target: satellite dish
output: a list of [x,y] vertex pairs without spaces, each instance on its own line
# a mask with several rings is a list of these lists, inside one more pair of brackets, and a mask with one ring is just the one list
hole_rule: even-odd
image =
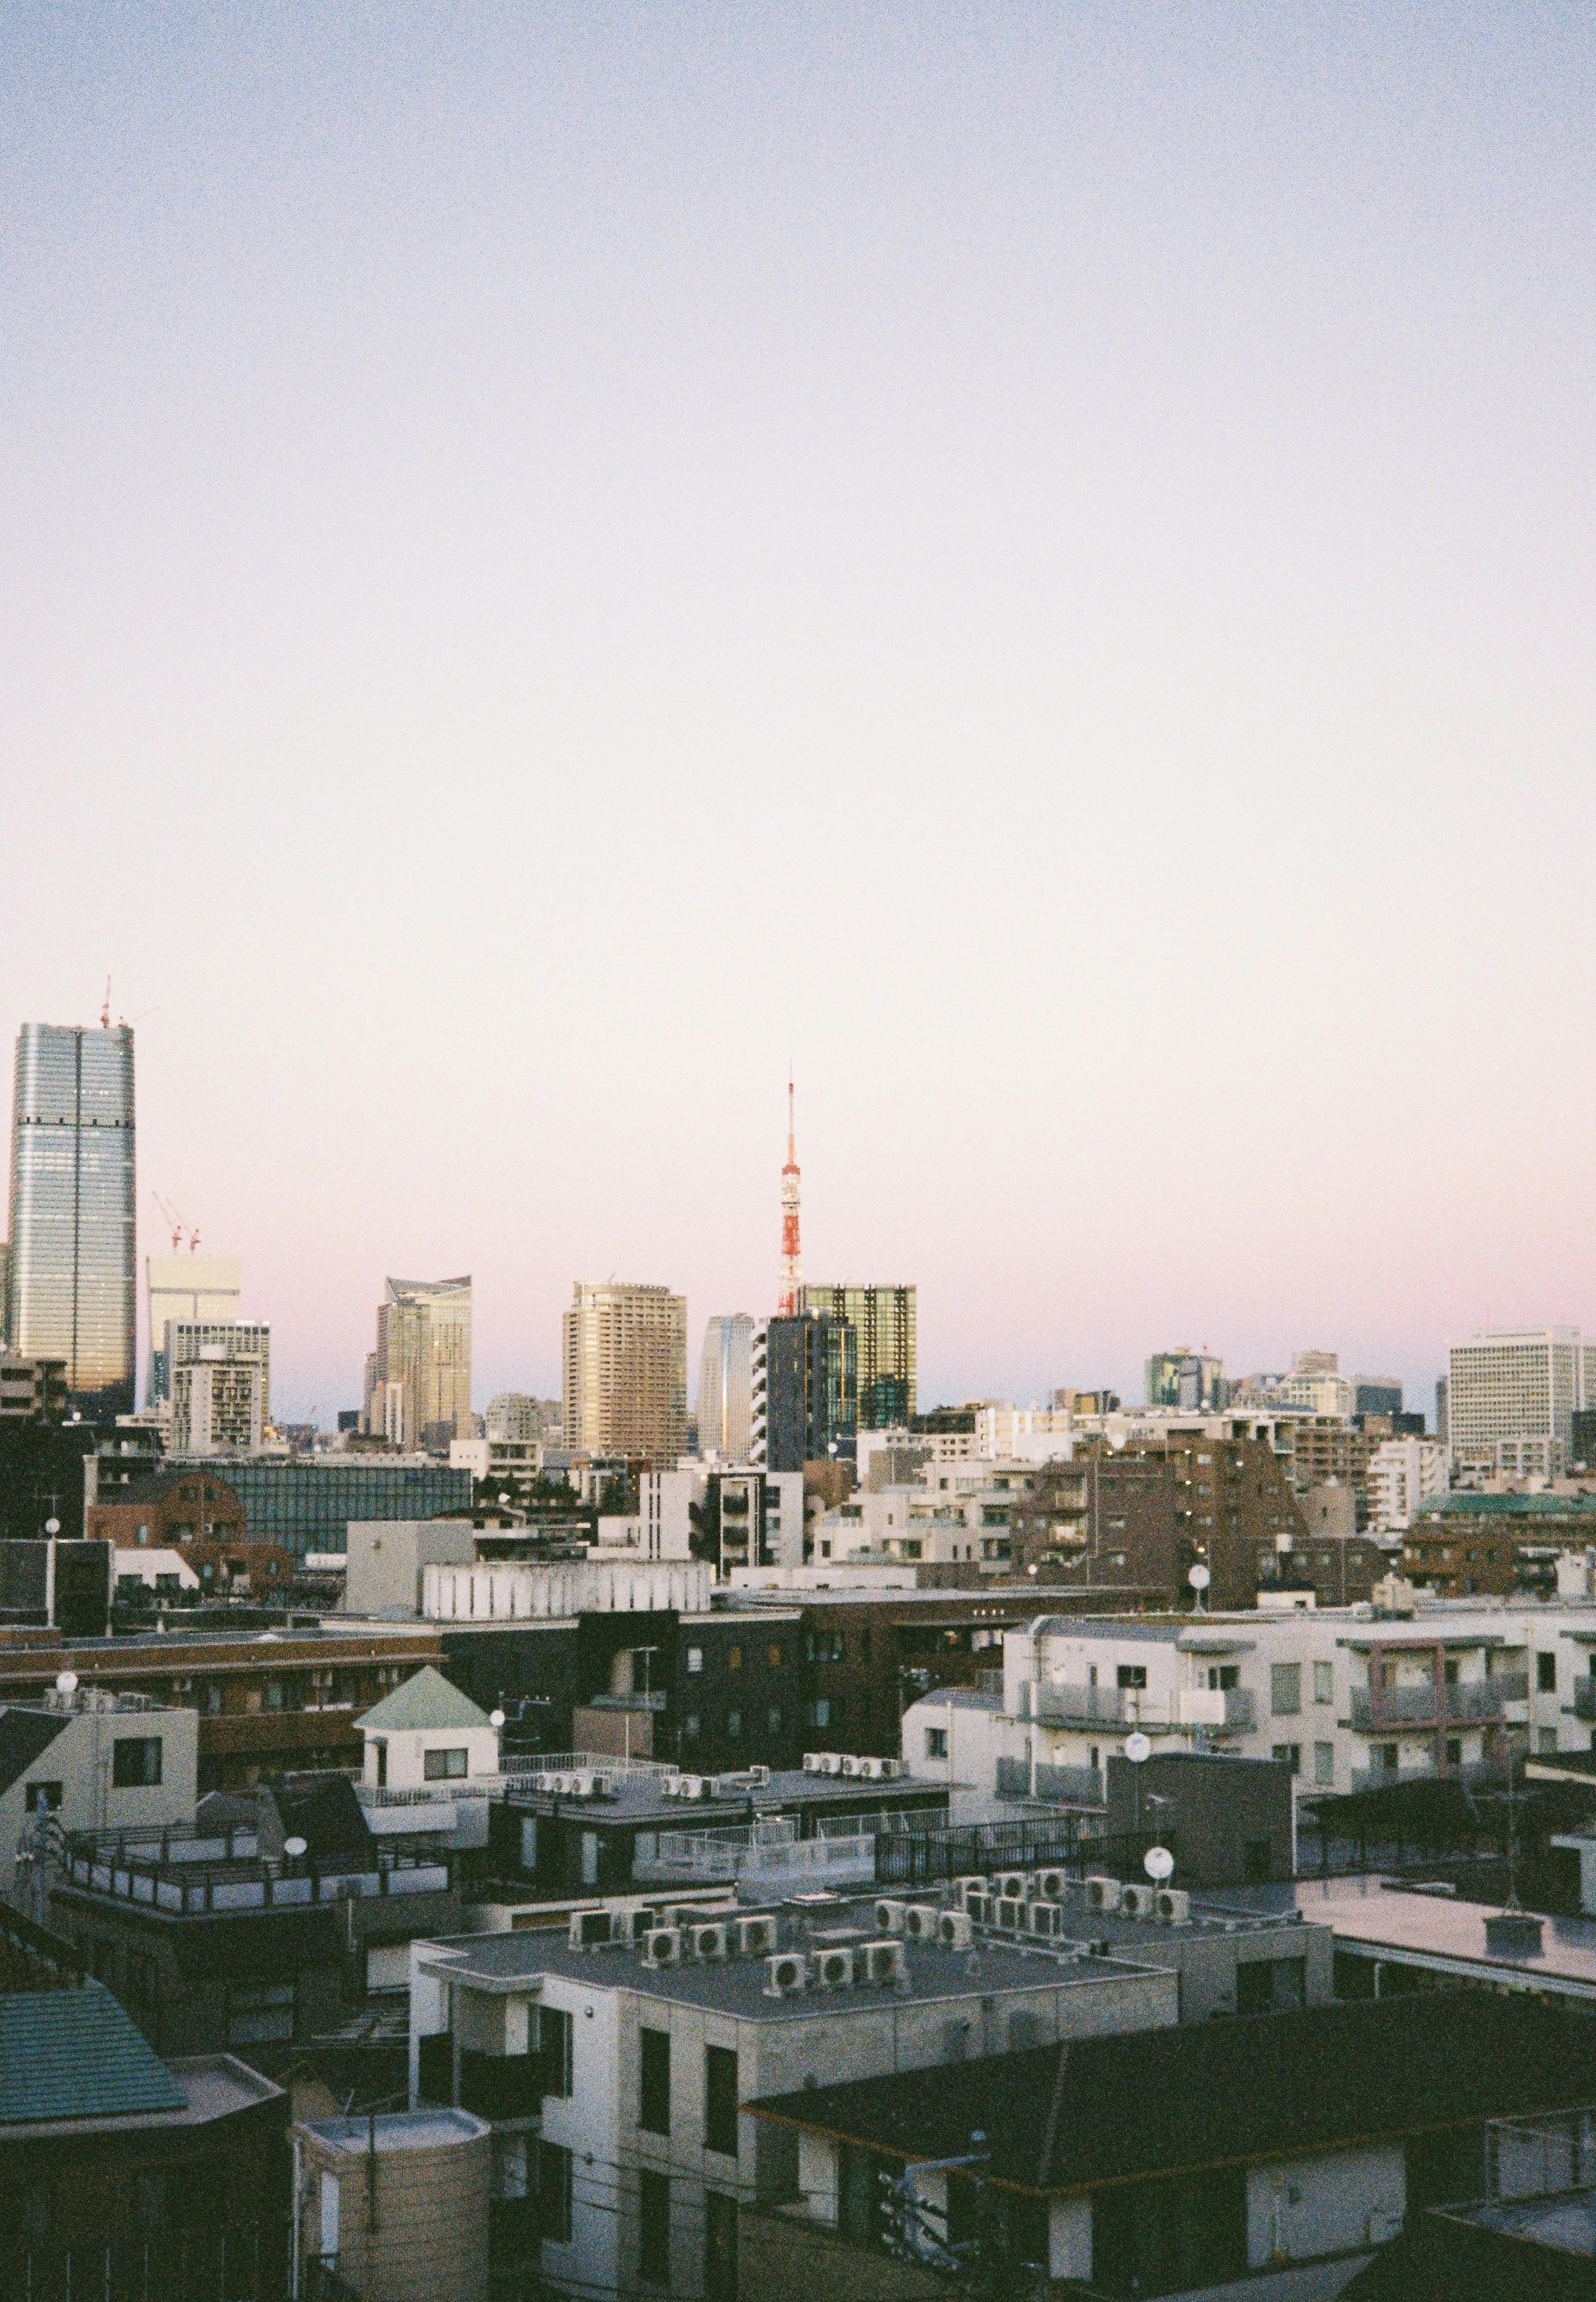
[[294,1836],[284,1840],[284,1853],[288,1857],[297,1858],[304,1855],[307,1850],[307,1842],[302,1836]]
[[506,1722],[506,1712],[501,1709],[496,1709],[490,1715],[490,1724],[496,1729],[501,1729]]
[[45,1531],[47,1535],[54,1537],[60,1533],[60,1522],[58,1518],[53,1516],[45,1522]]
[[1157,1885],[1161,1885],[1172,1876],[1175,1866],[1173,1857],[1169,1850],[1160,1845],[1155,1845],[1147,1851],[1144,1858],[1144,1868],[1150,1878]]
[[1200,1592],[1209,1587],[1212,1579],[1209,1568],[1205,1565],[1199,1563],[1194,1565],[1189,1571],[1187,1579],[1189,1586],[1195,1591]]
[[1128,1736],[1125,1747],[1125,1755],[1131,1763],[1138,1765],[1147,1761],[1152,1754],[1152,1744],[1150,1739],[1145,1733],[1136,1732]]
[[71,1693],[76,1691],[80,1683],[78,1674],[69,1669],[58,1674],[55,1682],[56,1690],[63,1693]]

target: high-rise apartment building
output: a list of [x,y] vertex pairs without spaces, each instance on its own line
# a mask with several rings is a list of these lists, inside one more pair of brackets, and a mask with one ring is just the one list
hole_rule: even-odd
[[261,1449],[264,1428],[265,1365],[258,1357],[230,1357],[221,1346],[211,1345],[197,1357],[175,1364],[172,1370],[172,1409],[171,1444],[175,1456],[253,1455]]
[[530,1445],[552,1437],[560,1428],[560,1408],[559,1403],[525,1394],[502,1393],[489,1401],[483,1416],[484,1435],[489,1441]]
[[748,1462],[752,1436],[752,1376],[755,1323],[750,1315],[741,1314],[715,1316],[708,1322],[701,1360],[697,1402],[698,1444],[701,1454],[717,1456],[727,1463]]
[[750,1459],[771,1472],[800,1473],[808,1463],[854,1458],[859,1431],[856,1332],[848,1321],[808,1311],[794,1317],[776,1316],[755,1332],[752,1350],[752,1424]]
[[9,1340],[16,1353],[64,1362],[69,1406],[99,1417],[133,1411],[136,1361],[134,1037],[127,1025],[91,1029],[28,1023],[16,1042],[10,1182]]
[[1577,1329],[1556,1327],[1539,1331],[1483,1332],[1449,1348],[1445,1432],[1452,1462],[1487,1466],[1511,1475],[1556,1475],[1572,1460],[1573,1417],[1596,1387],[1596,1345],[1583,1343]]
[[433,1283],[388,1278],[385,1299],[378,1308],[376,1348],[366,1362],[366,1427],[407,1449],[420,1447],[444,1453],[451,1439],[471,1437],[472,1282],[469,1274]]
[[202,1363],[246,1363],[256,1368],[259,1414],[263,1424],[270,1420],[270,1327],[264,1323],[175,1319],[167,1322],[165,1351],[169,1396],[175,1397],[176,1375],[182,1367]]
[[1438,1440],[1416,1437],[1396,1437],[1382,1441],[1370,1458],[1366,1475],[1370,1525],[1376,1533],[1404,1531],[1425,1501],[1448,1491],[1448,1467],[1445,1446]]
[[564,1317],[564,1444],[570,1451],[644,1458],[656,1467],[674,1468],[686,1445],[686,1300],[662,1285],[575,1282],[572,1306]]
[[917,1290],[914,1285],[806,1285],[802,1291],[802,1307],[835,1320],[845,1320],[854,1331],[857,1370],[857,1426],[861,1431],[905,1426],[917,1409]]
[[1155,1354],[1146,1362],[1146,1399],[1147,1406],[1171,1407],[1185,1413],[1222,1411],[1226,1400],[1222,1361],[1216,1357],[1182,1348]]
[[146,1404],[150,1406],[171,1396],[171,1365],[166,1331],[170,1321],[195,1324],[229,1324],[238,1322],[241,1290],[240,1259],[193,1253],[146,1256],[147,1333]]

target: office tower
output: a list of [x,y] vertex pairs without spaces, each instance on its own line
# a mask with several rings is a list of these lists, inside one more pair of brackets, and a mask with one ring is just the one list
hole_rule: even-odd
[[1146,1398],[1147,1406],[1171,1407],[1185,1413],[1220,1412],[1226,1401],[1222,1362],[1219,1358],[1185,1348],[1153,1355],[1146,1363]]
[[203,1362],[249,1363],[258,1369],[258,1405],[262,1424],[270,1421],[270,1327],[263,1323],[173,1319],[167,1322],[164,1356],[170,1396],[175,1396],[175,1376],[181,1367]]
[[390,1277],[377,1315],[377,1347],[366,1362],[367,1427],[407,1449],[418,1447],[444,1453],[451,1439],[471,1436],[472,1281],[469,1274],[434,1282],[416,1282]]
[[1361,1416],[1373,1415],[1394,1418],[1401,1416],[1404,1411],[1403,1386],[1399,1379],[1392,1376],[1359,1374],[1354,1380],[1354,1414]]
[[1314,1350],[1296,1353],[1291,1373],[1278,1384],[1278,1397],[1281,1404],[1299,1407],[1312,1414],[1349,1417],[1354,1410],[1355,1392],[1352,1382],[1340,1374],[1337,1353]]
[[[175,1363],[171,1371],[172,1427],[171,1441],[173,1455],[256,1454],[263,1439],[265,1368],[260,1357],[231,1357],[220,1346],[211,1345],[195,1357]],[[181,1323],[172,1323],[181,1333]]]
[[917,1290],[913,1285],[836,1285],[808,1286],[801,1290],[802,1307],[835,1320],[845,1320],[855,1332],[858,1430],[896,1428],[907,1424],[917,1407]]
[[745,1314],[711,1317],[708,1323],[702,1348],[697,1400],[698,1443],[700,1454],[712,1454],[729,1463],[745,1463],[752,1441],[752,1371],[755,1322]]
[[686,1300],[662,1285],[575,1282],[571,1307],[564,1316],[564,1445],[570,1452],[643,1458],[656,1467],[674,1468],[686,1444]]
[[1573,1414],[1585,1404],[1588,1350],[1576,1330],[1559,1327],[1538,1331],[1479,1332],[1463,1343],[1449,1345],[1445,1408],[1445,1434],[1452,1460],[1516,1475],[1556,1475],[1572,1458]]
[[807,1463],[854,1458],[859,1430],[857,1332],[848,1321],[809,1311],[793,1318],[777,1317],[757,1330],[753,1339],[752,1461],[772,1472],[800,1473]]
[[126,1025],[96,1029],[29,1024],[19,1032],[16,1046],[10,1180],[10,1345],[19,1355],[64,1361],[69,1404],[87,1415],[105,1417],[133,1411],[136,1345],[134,1064],[132,1030]]
[[238,1321],[241,1286],[241,1263],[239,1258],[176,1253],[146,1257],[147,1330],[146,1405],[169,1398],[171,1365],[166,1337],[167,1323],[229,1323]]

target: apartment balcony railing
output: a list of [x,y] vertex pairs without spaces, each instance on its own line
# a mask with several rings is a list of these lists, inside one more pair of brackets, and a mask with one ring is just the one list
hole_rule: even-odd
[[1406,1725],[1469,1726],[1500,1720],[1508,1703],[1527,1700],[1527,1676],[1523,1674],[1440,1684],[1429,1684],[1354,1691],[1350,1704],[1351,1725],[1356,1731],[1378,1733],[1384,1727]]
[[1039,1722],[1105,1726],[1149,1727],[1171,1730],[1202,1728],[1215,1732],[1252,1732],[1256,1726],[1256,1698],[1249,1689],[1188,1688],[1178,1690],[1172,1698],[1140,1689],[1106,1688],[1046,1681],[1021,1681],[1018,1717]]
[[382,1849],[370,1863],[344,1860],[316,1867],[303,1861],[193,1862],[163,1861],[158,1852],[117,1852],[71,1844],[63,1867],[74,1886],[155,1911],[181,1916],[331,1903],[341,1901],[447,1892],[451,1885],[450,1866],[430,1853]]
[[1105,1777],[1101,1769],[1037,1763],[1033,1769],[1025,1758],[1000,1754],[996,1760],[996,1790],[999,1799],[1024,1802],[1032,1798],[1043,1802],[1097,1808],[1105,1804]]
[[1349,1791],[1357,1794],[1419,1783],[1449,1782],[1466,1789],[1502,1787],[1507,1783],[1506,1770],[1491,1761],[1455,1766],[1406,1768],[1377,1767],[1353,1770],[1349,1777]]

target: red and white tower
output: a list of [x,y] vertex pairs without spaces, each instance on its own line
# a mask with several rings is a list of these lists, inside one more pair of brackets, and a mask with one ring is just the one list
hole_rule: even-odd
[[777,1315],[789,1316],[796,1315],[802,1280],[800,1238],[800,1171],[795,1155],[793,1080],[789,1078],[789,1136],[787,1159],[782,1172],[782,1251]]

